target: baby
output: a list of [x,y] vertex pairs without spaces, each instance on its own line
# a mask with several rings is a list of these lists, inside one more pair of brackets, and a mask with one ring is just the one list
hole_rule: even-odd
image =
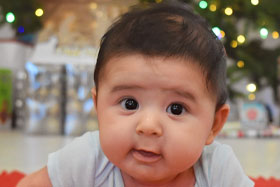
[[218,40],[205,20],[193,12],[191,8],[178,2],[155,4],[148,8],[138,8],[125,14],[111,26],[102,39],[94,74],[95,87],[92,92],[99,123],[99,131],[89,132],[78,138],[62,149],[49,155],[47,166],[23,179],[18,186],[24,186],[85,187],[89,186],[94,187],[156,187],[160,186],[177,187],[189,186],[202,187],[247,187],[255,184],[246,176],[232,150],[229,146],[213,141],[222,128],[227,118],[229,111],[229,106],[225,103],[227,98],[226,83],[226,55],[222,43]]

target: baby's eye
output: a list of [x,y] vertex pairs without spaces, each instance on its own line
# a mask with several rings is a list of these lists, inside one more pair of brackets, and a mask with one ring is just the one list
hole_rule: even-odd
[[170,104],[167,109],[167,112],[172,114],[175,115],[180,115],[186,111],[183,105],[182,104],[174,103],[172,104]]
[[121,100],[121,102],[120,102],[122,107],[127,110],[135,110],[139,107],[138,102],[134,99],[130,98],[126,98],[126,99]]

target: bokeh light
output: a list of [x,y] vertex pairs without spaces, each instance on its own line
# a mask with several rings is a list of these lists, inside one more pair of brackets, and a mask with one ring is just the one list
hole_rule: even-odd
[[237,62],[237,67],[239,68],[243,68],[245,64],[244,61],[240,60]]
[[244,35],[240,35],[237,37],[237,41],[241,44],[245,42],[245,40],[246,40]]
[[211,4],[209,7],[210,11],[214,12],[218,9],[217,8],[215,4]]
[[202,0],[202,1],[199,2],[199,7],[202,9],[206,9],[208,5],[208,3],[207,2]]
[[35,15],[39,17],[41,17],[44,13],[43,9],[39,8],[35,11]]
[[277,39],[279,38],[279,33],[277,31],[273,31],[275,32],[272,32],[272,38]]
[[252,93],[248,95],[248,99],[252,101],[253,99],[254,101],[256,97],[255,94]]
[[246,86],[247,91],[251,92],[252,93],[256,91],[256,85],[253,83],[251,83]]
[[98,6],[97,3],[93,2],[91,3],[90,4],[90,9],[94,10],[97,9]]
[[259,4],[259,0],[251,0],[251,4],[254,5],[258,5]]
[[20,33],[24,33],[24,27],[23,26],[19,26],[18,29],[19,34]]
[[231,47],[234,48],[236,48],[238,46],[238,42],[235,40],[234,39],[231,43]]
[[225,37],[225,33],[222,29],[220,32],[223,39]]
[[232,8],[228,7],[225,9],[225,14],[229,16],[233,14],[233,12]]
[[268,35],[268,30],[267,29],[263,27],[263,28],[260,29],[260,34],[261,38],[266,39]]
[[10,23],[11,23],[15,21],[15,17],[13,13],[12,12],[8,12],[6,15],[6,21]]
[[222,37],[221,31],[219,27],[213,27],[212,30],[219,39],[223,38]]

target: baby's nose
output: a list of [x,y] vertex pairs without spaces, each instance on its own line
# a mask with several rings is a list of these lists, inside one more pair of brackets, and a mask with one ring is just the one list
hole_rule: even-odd
[[163,132],[162,124],[161,124],[159,115],[155,112],[151,111],[153,112],[148,112],[144,114],[143,115],[141,119],[137,124],[136,131],[136,132],[138,135],[155,136],[162,136]]

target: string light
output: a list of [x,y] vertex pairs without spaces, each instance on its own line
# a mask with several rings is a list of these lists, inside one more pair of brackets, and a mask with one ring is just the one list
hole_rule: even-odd
[[239,68],[243,68],[245,63],[243,62],[245,61],[239,60],[237,63],[237,67]]
[[234,39],[231,43],[231,47],[234,48],[236,48],[238,46],[238,42],[235,40]]
[[237,41],[241,44],[245,42],[245,40],[246,40],[244,35],[240,35],[237,37]]
[[261,28],[260,30],[260,34],[261,38],[266,39],[268,35],[268,30],[265,28]]
[[19,34],[20,33],[24,33],[24,27],[23,26],[19,26],[18,29]]
[[229,16],[233,14],[233,12],[232,8],[228,7],[225,9],[225,14]]
[[247,91],[251,92],[252,93],[256,91],[256,85],[253,83],[251,83],[246,86]]
[[220,32],[223,39],[225,37],[225,33],[222,29]]
[[219,39],[223,38],[222,37],[221,31],[219,27],[213,27],[212,30]]
[[274,39],[278,39],[279,37],[279,33],[277,31],[273,31],[275,32],[272,32],[272,38]]
[[43,9],[39,8],[35,11],[35,15],[38,17],[41,17],[42,16],[44,12],[43,13]]
[[211,4],[209,7],[210,11],[215,12],[217,8],[215,4]]
[[8,12],[6,15],[6,21],[9,23],[11,23],[15,21],[15,17],[13,13],[12,12]]
[[251,0],[251,4],[254,5],[258,5],[259,4],[259,0]]
[[255,94],[252,93],[248,95],[248,99],[252,101],[253,99],[254,101],[256,97]]
[[199,7],[202,9],[206,9],[208,5],[209,4],[205,1],[203,0],[199,2]]

